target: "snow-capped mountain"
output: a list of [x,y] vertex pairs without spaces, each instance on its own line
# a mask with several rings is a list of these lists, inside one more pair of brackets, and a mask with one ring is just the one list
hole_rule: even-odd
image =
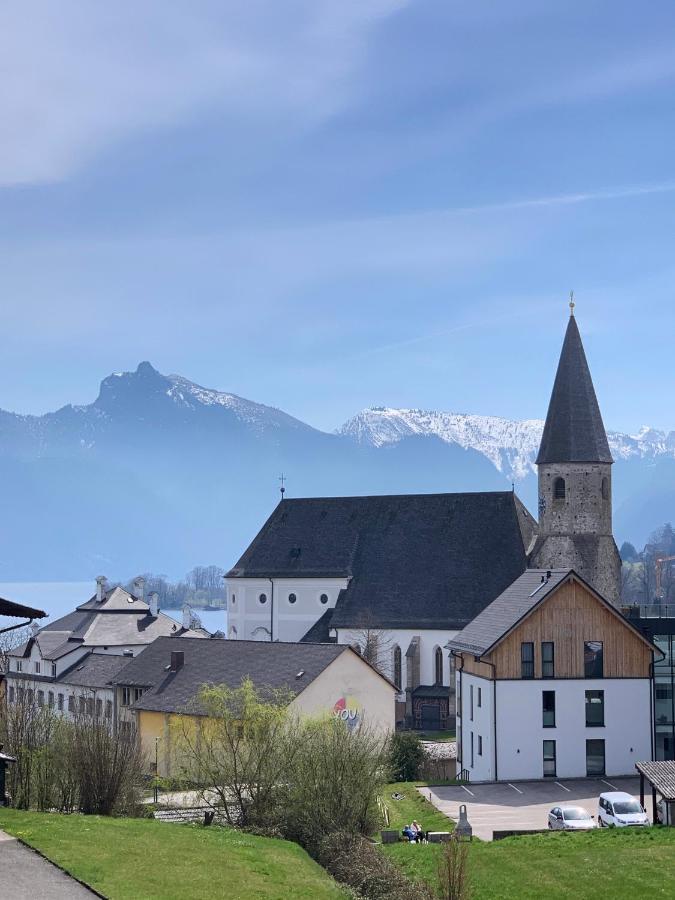
[[[543,420],[535,419],[518,421],[499,417],[435,411],[374,407],[362,411],[344,424],[337,432],[361,444],[378,448],[396,443],[409,436],[434,436],[447,443],[474,450],[483,455],[509,480],[519,481],[536,472],[535,461],[544,425]],[[654,458],[661,456],[675,459],[675,432],[665,433],[645,426],[635,435],[609,431],[608,438],[615,460]]]

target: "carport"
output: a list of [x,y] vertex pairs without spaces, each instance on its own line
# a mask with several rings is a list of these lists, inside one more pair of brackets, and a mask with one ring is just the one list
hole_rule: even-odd
[[635,767],[640,776],[640,803],[644,809],[645,780],[650,784],[652,799],[652,821],[657,822],[657,807],[656,794],[660,794],[667,809],[667,824],[675,823],[675,775],[675,760],[662,760],[660,761],[638,762]]

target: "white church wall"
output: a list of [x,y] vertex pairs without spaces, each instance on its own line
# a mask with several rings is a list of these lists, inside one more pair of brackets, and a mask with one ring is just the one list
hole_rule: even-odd
[[[451,666],[449,656],[449,651],[445,649],[446,643],[456,635],[458,631],[423,629],[368,629],[372,633],[376,633],[380,636],[381,645],[385,650],[385,656],[389,661],[388,677],[394,680],[393,660],[395,645],[401,648],[402,665],[401,682],[404,691],[407,683],[406,652],[413,637],[420,637],[420,684],[431,685],[435,683],[435,648],[440,648],[443,661],[443,686],[454,686],[451,676]],[[364,630],[354,629],[338,629],[338,643],[352,645],[363,642]]]

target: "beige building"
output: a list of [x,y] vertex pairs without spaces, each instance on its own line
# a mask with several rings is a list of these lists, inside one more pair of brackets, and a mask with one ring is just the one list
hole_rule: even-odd
[[289,708],[305,716],[337,716],[354,728],[363,723],[383,736],[394,730],[396,689],[393,684],[368,664],[350,647],[334,644],[268,643],[249,641],[203,640],[184,638],[178,643],[168,638],[159,638],[139,656],[130,662],[114,679],[119,715],[122,722],[135,723],[151,767],[157,762],[158,773],[164,776],[176,774],[172,727],[180,719],[185,724],[185,715],[197,719],[194,702],[203,684],[225,684],[234,689],[247,677],[258,687],[288,692],[292,697]]

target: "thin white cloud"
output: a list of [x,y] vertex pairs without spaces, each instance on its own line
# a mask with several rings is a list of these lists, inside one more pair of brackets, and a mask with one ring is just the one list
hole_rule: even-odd
[[251,0],[239,2],[163,3],[153,0],[107,4],[73,0],[37,2],[33,0],[10,0],[0,12],[0,185],[48,182],[66,178],[104,149],[128,137],[185,121],[211,107],[233,122],[263,116],[287,127],[294,122],[306,124],[336,112],[349,98],[352,77],[362,62],[370,32],[379,21],[401,9],[409,0],[295,0],[280,4]]

